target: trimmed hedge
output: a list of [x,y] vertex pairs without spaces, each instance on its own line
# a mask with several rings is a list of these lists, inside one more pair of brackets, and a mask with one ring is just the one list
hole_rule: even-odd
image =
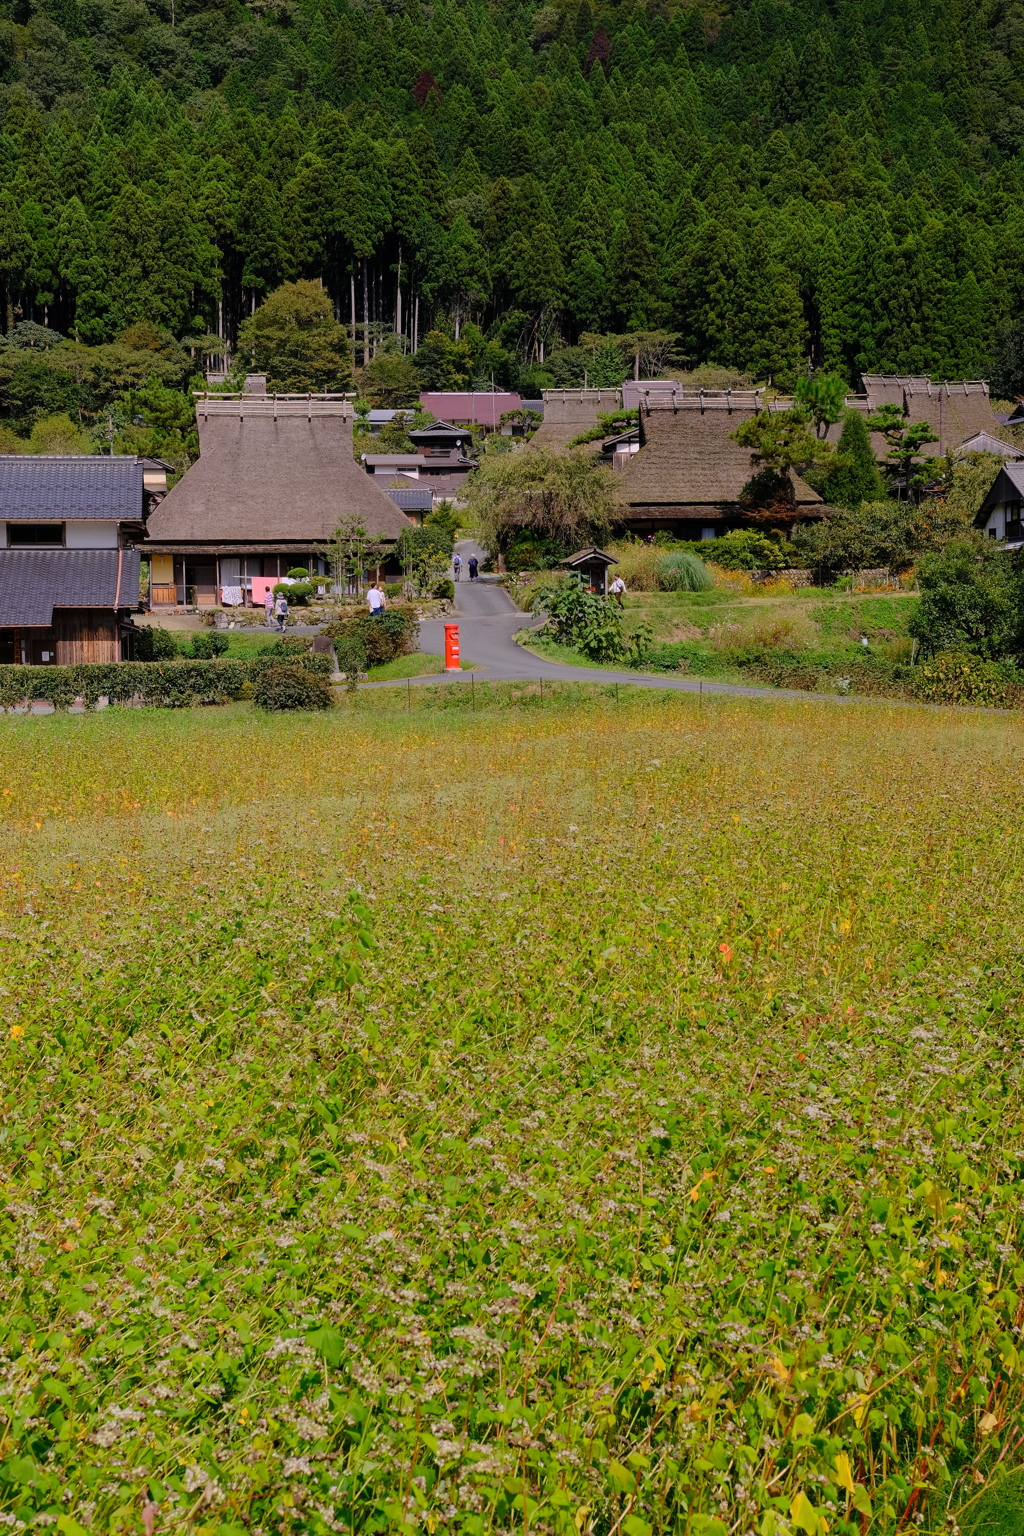
[[[66,709],[79,698],[93,708],[100,697],[107,697],[111,704],[137,704],[153,707],[176,708],[223,703],[240,696],[245,683],[256,685],[263,672],[280,664],[280,657],[257,657],[246,659],[186,660],[163,662],[126,662],[61,666],[0,666],[0,708],[8,709],[38,701],[50,702],[56,709]],[[318,655],[297,658],[293,664],[328,682],[333,667],[329,656]]]
[[299,664],[291,663],[264,668],[254,686],[253,699],[257,707],[269,712],[296,710],[324,710],[332,708],[333,696],[330,684],[326,678]]

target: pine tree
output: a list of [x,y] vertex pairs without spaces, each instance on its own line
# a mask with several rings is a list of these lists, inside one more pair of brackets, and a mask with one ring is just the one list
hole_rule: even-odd
[[55,249],[57,268],[61,284],[70,302],[73,316],[70,329],[76,340],[87,342],[98,342],[104,335],[105,296],[103,292],[103,273],[95,234],[82,205],[77,197],[72,197],[60,218],[55,237]]
[[861,412],[850,408],[844,415],[843,424],[834,455],[823,470],[812,476],[812,484],[829,504],[846,508],[855,508],[863,501],[881,500],[885,494],[884,482],[878,468],[864,416]]

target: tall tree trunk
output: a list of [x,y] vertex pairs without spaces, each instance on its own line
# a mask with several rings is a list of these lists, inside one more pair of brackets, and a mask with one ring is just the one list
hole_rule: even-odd
[[356,281],[354,267],[350,273],[351,334],[350,338],[353,370],[356,366],[357,360],[357,319],[356,296]]
[[362,264],[363,288],[363,316],[364,326],[363,349],[363,367],[367,366],[370,360],[369,341],[369,288],[368,265],[367,261],[364,257]]
[[402,297],[401,288],[402,254],[401,244],[398,246],[398,261],[396,287],[395,316],[395,330],[398,335],[402,336]]

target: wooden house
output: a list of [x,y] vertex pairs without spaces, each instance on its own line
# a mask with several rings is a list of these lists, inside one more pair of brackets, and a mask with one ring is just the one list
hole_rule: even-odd
[[370,541],[385,550],[370,563],[373,574],[401,573],[397,560],[386,552],[412,522],[353,458],[353,411],[348,397],[340,396],[197,395],[200,456],[150,516],[145,553],[151,564],[151,603],[154,609],[178,606],[250,605],[264,586],[300,566],[320,574],[326,573],[325,550],[337,528],[351,518],[363,527]]
[[127,652],[130,632],[129,613],[138,606],[140,558],[136,545],[144,536],[148,497],[143,462],[133,456],[3,456],[0,464],[0,662],[10,664],[61,664],[118,661]]
[[[751,452],[734,441],[732,434],[743,420],[772,405],[755,392],[692,392],[672,397],[672,403],[661,402],[640,406],[639,451],[623,456],[615,487],[624,526],[637,534],[652,534],[664,530],[684,539],[707,540],[752,523],[740,500],[754,473]],[[821,497],[795,473],[791,478],[793,496],[791,524],[826,514]],[[791,402],[779,401],[776,408],[786,408]]]
[[1005,541],[1008,550],[1016,550],[1024,546],[1024,520],[1021,515],[1024,504],[1024,463],[1006,463],[998,473],[974,520],[974,526],[988,535],[991,539]]

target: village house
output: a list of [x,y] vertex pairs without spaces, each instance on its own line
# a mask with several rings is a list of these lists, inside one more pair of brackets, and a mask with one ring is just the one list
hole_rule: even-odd
[[[688,392],[652,397],[639,410],[638,451],[631,453],[629,441],[614,457],[620,464],[615,492],[623,525],[631,532],[644,535],[665,531],[683,539],[710,540],[738,527],[749,526],[752,520],[742,503],[743,494],[754,473],[751,451],[735,442],[732,435],[741,422],[761,410],[786,408],[789,401],[768,402],[758,392]],[[792,516],[778,518],[778,526],[820,517],[828,513],[820,497],[799,475],[791,474]]]
[[[927,377],[863,374],[862,378],[868,410],[875,411],[886,405],[896,405],[904,412],[909,423],[927,422],[935,432],[935,439],[928,452],[938,457],[959,446],[979,432],[994,432],[1000,423],[992,409],[988,382],[983,380],[932,382]],[[885,440],[878,440],[875,447],[880,456],[884,456]]]
[[118,661],[131,653],[131,613],[139,604],[140,553],[137,545],[144,537],[148,507],[166,486],[165,466],[133,456],[2,456],[0,463],[0,662],[10,664],[62,664]]
[[353,409],[343,395],[196,395],[200,457],[158,505],[149,519],[146,554],[151,566],[151,607],[260,605],[266,591],[295,567],[317,574],[327,573],[327,548],[337,528],[349,522],[360,526],[379,551],[368,564],[374,575],[401,574],[393,546],[412,522],[353,458]]
[[1024,523],[1021,518],[1024,504],[1024,464],[1012,462],[1004,465],[997,475],[974,520],[974,526],[994,540],[1003,540],[1010,551],[1024,547]]
[[368,474],[383,477],[389,485],[399,476],[426,484],[435,500],[458,498],[464,489],[466,477],[478,468],[478,461],[469,457],[465,450],[470,446],[470,436],[467,430],[439,420],[424,428],[409,430],[406,435],[416,445],[413,453],[363,453],[361,457]]

